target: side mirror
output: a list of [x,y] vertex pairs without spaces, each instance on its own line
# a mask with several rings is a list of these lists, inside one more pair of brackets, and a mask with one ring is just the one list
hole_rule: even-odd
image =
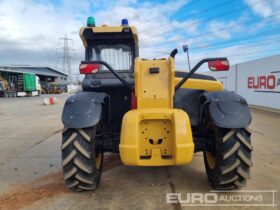
[[229,69],[229,62],[226,58],[226,60],[220,60],[210,61],[208,62],[208,66],[211,71],[228,71]]

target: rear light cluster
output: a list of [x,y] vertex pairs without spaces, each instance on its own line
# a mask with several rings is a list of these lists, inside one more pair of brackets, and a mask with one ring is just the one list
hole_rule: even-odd
[[135,94],[135,93],[132,92],[131,95],[131,109],[137,109],[137,98]]
[[79,68],[80,70],[80,74],[90,74],[97,73],[99,71],[100,65],[101,64],[93,63],[85,64],[81,63]]
[[229,61],[227,60],[217,60],[215,61],[209,61],[208,64],[210,70],[215,71],[228,71],[229,69]]

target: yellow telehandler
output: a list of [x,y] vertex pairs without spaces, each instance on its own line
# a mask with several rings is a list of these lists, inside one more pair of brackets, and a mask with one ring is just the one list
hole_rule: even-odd
[[85,48],[85,60],[80,63],[80,73],[85,75],[82,84],[83,91],[69,97],[65,104],[62,115],[62,121],[65,128],[62,134],[62,164],[66,186],[74,191],[95,190],[98,186],[101,177],[103,161],[103,153],[108,152],[119,153],[123,164],[131,166],[162,166],[187,164],[191,162],[195,152],[203,152],[206,171],[209,181],[215,189],[235,189],[246,185],[246,180],[250,178],[251,156],[252,149],[250,137],[250,132],[247,128],[251,122],[251,115],[246,100],[234,92],[224,90],[222,84],[213,77],[194,73],[202,64],[207,63],[211,71],[221,71],[229,69],[229,61],[225,58],[211,58],[203,59],[188,72],[179,72],[175,71],[174,63],[177,50],[173,50],[167,59],[158,59],[148,60],[139,58],[138,36],[136,28],[129,25],[126,19],[122,20],[121,26],[96,26],[93,18],[89,16],[87,26],[80,29],[80,36]]

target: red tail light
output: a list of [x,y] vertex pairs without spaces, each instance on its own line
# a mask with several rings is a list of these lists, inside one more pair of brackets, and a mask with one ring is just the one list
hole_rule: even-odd
[[135,93],[131,93],[131,109],[137,109],[137,99]]
[[229,69],[229,61],[227,60],[217,60],[215,61],[209,61],[208,64],[210,70],[213,71],[228,71]]
[[100,64],[95,63],[91,63],[85,64],[81,63],[79,68],[80,70],[80,74],[90,74],[97,73],[99,71],[100,65]]

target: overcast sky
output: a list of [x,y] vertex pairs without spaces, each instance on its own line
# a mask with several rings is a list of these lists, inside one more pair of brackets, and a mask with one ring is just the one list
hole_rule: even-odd
[[139,32],[140,46],[140,56],[147,58],[158,58],[167,57],[170,51],[176,47],[180,50],[176,60],[176,66],[180,69],[187,69],[186,55],[182,50],[182,45],[187,43],[190,49],[191,64],[194,65],[199,59],[216,56],[227,56],[232,64],[280,53],[280,0],[175,0],[165,1],[157,0],[153,1],[133,0],[107,1],[101,0],[0,0],[0,65],[23,64],[49,66],[61,69],[62,62],[59,58],[62,54],[61,50],[56,50],[63,45],[59,38],[66,36],[74,40],[70,44],[71,48],[75,49],[72,54],[72,68],[74,73],[78,73],[78,65],[84,56],[84,49],[78,34],[79,28],[86,25],[87,16],[94,16],[97,25],[120,25],[121,19],[125,18],[129,19],[129,24],[137,27]]

